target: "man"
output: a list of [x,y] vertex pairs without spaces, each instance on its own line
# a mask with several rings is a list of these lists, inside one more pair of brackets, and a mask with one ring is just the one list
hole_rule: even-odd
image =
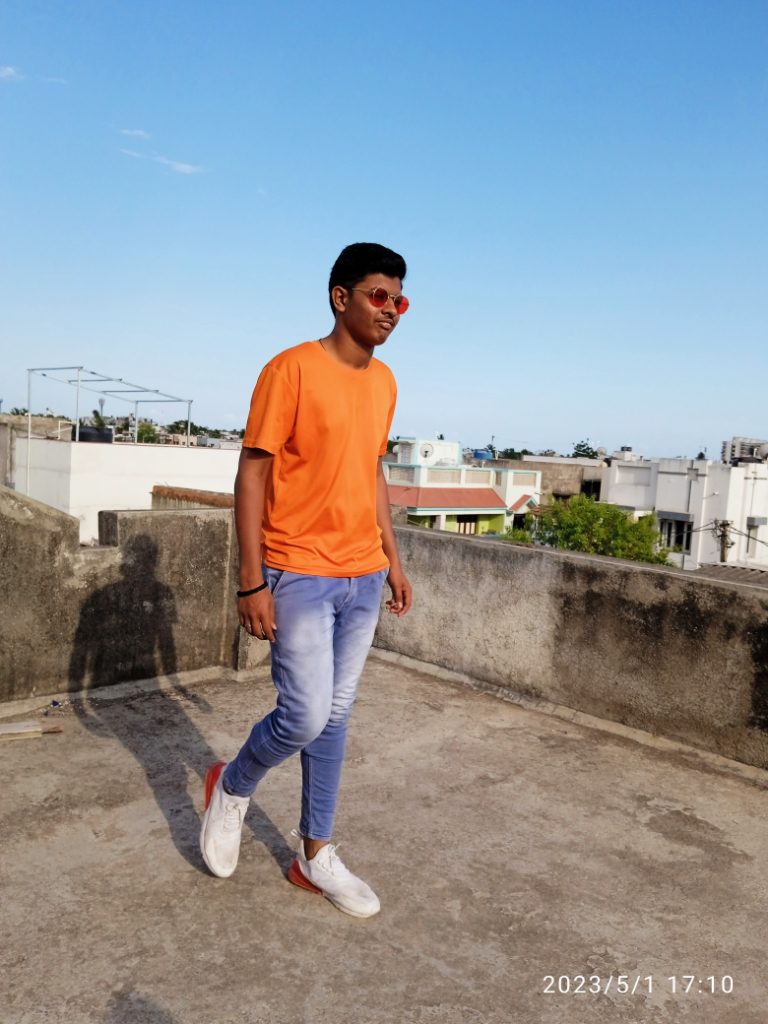
[[242,825],[250,797],[268,770],[300,750],[303,782],[297,857],[287,874],[291,882],[327,897],[336,907],[356,917],[370,917],[381,908],[373,889],[348,871],[330,844],[349,719],[357,684],[373,638],[385,579],[391,590],[388,611],[402,617],[411,605],[411,589],[401,567],[392,526],[382,461],[395,409],[396,387],[392,372],[372,355],[389,337],[409,305],[401,290],[407,267],[400,255],[378,244],[360,243],[343,249],[332,270],[328,287],[336,324],[329,336],[279,353],[262,371],[253,395],[235,487],[235,515],[240,554],[239,620],[246,631],[272,644],[272,678],[278,693],[276,709],[257,724],[233,762],[213,764],[207,775],[201,847],[206,864],[217,877],[229,877],[237,865]]

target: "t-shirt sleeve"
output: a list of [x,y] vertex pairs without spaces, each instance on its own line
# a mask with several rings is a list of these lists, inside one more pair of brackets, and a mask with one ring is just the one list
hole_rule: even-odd
[[390,406],[388,414],[386,431],[383,438],[379,453],[380,457],[387,453],[387,445],[395,411],[397,396],[397,390],[393,380],[392,386],[392,390]]
[[294,388],[278,369],[268,363],[260,375],[253,393],[249,414],[243,441],[243,447],[260,448],[275,455],[288,440],[293,432],[297,411],[298,397]]

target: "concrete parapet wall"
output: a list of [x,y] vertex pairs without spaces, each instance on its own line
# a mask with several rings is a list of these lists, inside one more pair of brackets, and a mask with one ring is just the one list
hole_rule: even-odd
[[695,745],[750,764],[768,768],[768,594],[761,588],[691,578],[678,570],[398,527],[396,531],[405,570],[414,588],[414,607],[403,620],[382,613],[375,645],[482,681]]
[[[411,614],[400,620],[383,612],[375,641],[378,647],[472,677],[477,680],[691,744],[761,767],[768,767],[768,593],[765,588],[703,579],[673,569],[525,547],[399,526],[395,530],[416,597]],[[100,513],[100,547],[80,547],[77,519],[0,486],[0,701],[64,692],[218,666],[231,670],[255,669],[269,658],[268,644],[249,639],[237,624],[235,592],[238,578],[237,549],[231,508]]]
[[0,701],[87,688],[216,666],[238,669],[254,668],[268,656],[268,644],[250,640],[239,628],[236,611],[237,555],[232,510],[222,509],[172,511],[100,512],[100,547],[80,548],[78,519],[0,486]]

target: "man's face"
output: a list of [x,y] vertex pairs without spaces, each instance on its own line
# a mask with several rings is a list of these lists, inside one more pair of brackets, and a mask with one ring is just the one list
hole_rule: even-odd
[[337,288],[332,291],[338,315],[342,320],[345,327],[358,343],[367,347],[377,346],[384,343],[397,325],[401,316],[396,312],[393,300],[389,299],[384,307],[378,309],[370,303],[369,296],[376,287],[383,287],[389,295],[397,295],[401,293],[401,282],[399,278],[378,274],[369,274],[351,290]]

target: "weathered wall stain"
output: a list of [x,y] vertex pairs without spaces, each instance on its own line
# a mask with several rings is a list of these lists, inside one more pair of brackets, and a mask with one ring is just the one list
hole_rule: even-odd
[[751,724],[764,731],[768,731],[768,621],[756,626],[748,632],[748,636],[753,663],[753,671],[751,683],[751,699],[752,709]]

